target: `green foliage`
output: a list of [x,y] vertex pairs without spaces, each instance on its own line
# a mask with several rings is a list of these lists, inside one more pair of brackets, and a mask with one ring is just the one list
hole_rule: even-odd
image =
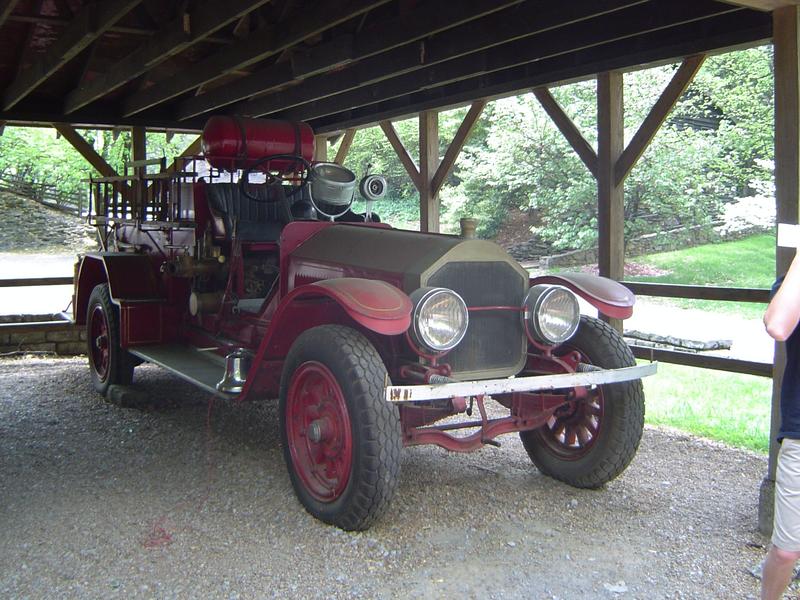
[[[771,179],[767,166],[773,153],[772,54],[769,46],[711,57],[625,182],[626,237],[630,237],[686,224],[710,226],[728,200],[747,191],[750,183]],[[478,234],[486,238],[496,234],[511,206],[528,211],[539,235],[556,249],[589,247],[596,244],[596,182],[531,94],[490,102],[457,162],[452,175],[441,192],[443,230],[456,230],[459,217],[470,216],[479,218]],[[391,189],[388,207],[382,213],[414,227],[418,218],[418,195],[379,128],[359,130],[346,164],[360,175],[370,163],[373,171],[387,172]],[[678,66],[674,65],[625,74],[625,137],[629,142]],[[596,83],[588,80],[550,90],[590,144],[596,147]],[[440,114],[442,156],[464,113],[464,109]],[[416,119],[394,123],[398,133],[415,161],[418,151]],[[719,128],[706,130],[686,126],[700,117],[718,118]]]
[[646,423],[670,426],[732,445],[747,448],[764,453],[768,452],[769,440],[772,380],[767,378],[660,363],[657,375],[643,379],[646,401]]
[[[60,192],[66,195],[84,197],[88,189],[86,181],[89,177],[99,175],[66,140],[58,137],[53,129],[35,128],[7,127],[0,141],[0,176],[16,175],[33,184],[55,187]],[[122,131],[117,137],[110,131],[87,130],[80,132],[94,148],[118,173],[123,174],[125,163],[130,161],[130,134]],[[167,143],[164,134],[147,134],[147,158],[166,157],[168,164],[187,147],[195,137],[183,134],[174,136],[171,142]]]
[[[773,153],[773,105],[772,48],[768,46],[710,57],[625,183],[626,238],[685,224],[708,225],[719,215],[727,201],[772,178],[769,168]],[[441,191],[443,231],[457,231],[459,217],[476,217],[479,236],[494,237],[512,206],[528,212],[539,236],[557,250],[595,246],[597,233],[597,193],[594,179],[531,93],[488,104]],[[51,130],[8,128],[0,140],[0,173],[17,172],[35,183],[53,184],[65,192],[80,192],[92,170],[64,140],[56,140]],[[359,130],[345,164],[360,176],[370,171],[385,174],[389,184],[388,196],[373,207],[385,220],[410,229],[419,227],[419,194],[378,126]],[[625,75],[625,138],[629,141],[674,73],[676,65],[631,72]],[[553,95],[590,144],[596,147],[596,83],[592,80],[553,88]],[[86,130],[85,137],[119,173],[130,158],[130,134]],[[169,145],[162,134],[148,134],[148,157],[166,156],[168,162],[189,144],[188,136],[176,136]],[[440,157],[444,154],[467,110],[463,108],[440,113]],[[416,118],[393,123],[413,160],[418,161],[418,122]],[[718,120],[719,127],[705,130],[689,127],[699,116]]]

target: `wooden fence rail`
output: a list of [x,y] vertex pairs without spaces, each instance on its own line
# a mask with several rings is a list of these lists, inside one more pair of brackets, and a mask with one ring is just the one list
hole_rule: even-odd
[[[645,296],[722,301],[732,301],[768,304],[770,290],[757,288],[735,288],[652,283],[623,281],[622,283],[637,295]],[[675,350],[653,348],[632,344],[631,347],[635,358],[657,360],[664,362],[702,368],[747,374],[772,378],[773,373],[773,363],[743,360],[711,355],[689,353]]]
[[[631,344],[634,357],[701,368],[748,374],[765,377],[772,377],[773,364],[769,363],[736,359],[718,356],[697,354],[673,350],[647,347]],[[632,282],[622,282],[638,295],[660,297],[767,303],[769,299],[769,290],[752,288],[730,288]],[[63,285],[72,285],[73,277],[46,277],[44,278],[0,279],[0,288],[34,286]],[[0,323],[0,329],[9,326]]]
[[82,205],[85,204],[83,196],[79,194],[72,195],[61,193],[52,184],[34,183],[13,175],[6,175],[0,178],[0,191],[9,192],[29,198],[46,206],[71,214],[82,216]]

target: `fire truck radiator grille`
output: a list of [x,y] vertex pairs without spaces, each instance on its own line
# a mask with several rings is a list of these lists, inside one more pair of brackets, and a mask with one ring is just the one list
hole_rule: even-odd
[[[446,360],[451,366],[455,374],[509,369],[506,375],[515,374],[516,368],[523,359],[527,346],[519,312],[505,311],[470,312],[468,331],[463,341],[447,355]],[[449,288],[461,295],[468,307],[489,306],[521,306],[527,289],[527,280],[506,262],[452,262],[443,266],[430,277],[425,285]]]

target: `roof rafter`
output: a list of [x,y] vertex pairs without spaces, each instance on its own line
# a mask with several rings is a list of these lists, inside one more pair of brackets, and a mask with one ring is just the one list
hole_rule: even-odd
[[17,4],[18,4],[19,0],[0,0],[0,28],[7,21]]
[[8,86],[3,95],[3,109],[8,110],[24,98],[45,81],[54,73],[105,33],[111,26],[143,0],[109,0],[99,4],[86,4],[77,14],[62,34],[34,64],[27,68]]
[[344,64],[363,59],[487,15],[519,3],[523,0],[474,0],[454,4],[449,0],[433,0],[425,5],[423,13],[414,15],[413,19],[400,16],[371,30],[360,33],[357,38],[347,34],[313,48],[307,53],[294,57],[291,62],[273,65],[227,85],[185,101],[179,107],[177,113],[179,119],[189,118],[277,88],[293,81],[306,78]]
[[[490,73],[608,43],[612,41],[638,37],[655,31],[672,29],[695,20],[700,21],[710,16],[741,11],[735,7],[706,0],[697,0],[689,6],[669,0],[655,0],[647,4],[634,6],[624,11],[573,24],[499,46],[427,67],[418,72],[411,72],[364,87],[350,90],[279,113],[284,117],[301,120],[309,120],[416,92],[427,87],[435,87],[474,77],[477,72]],[[248,116],[259,116],[266,113],[243,111]],[[647,28],[642,28],[642,22],[647,23]]]
[[239,19],[260,6],[266,4],[270,0],[227,0],[224,12],[220,13],[218,0],[206,0],[189,14],[190,31],[186,31],[183,15],[178,16],[167,28],[152,39],[144,42],[135,50],[109,68],[106,72],[89,83],[74,90],[67,95],[64,107],[65,114],[69,114],[107,94],[144,73],[158,64],[179,53],[230,23]]
[[[361,61],[338,73],[315,76],[292,88],[235,106],[234,112],[255,116],[272,113],[280,108],[288,108],[377,82],[400,73],[410,73],[439,63],[506,43],[527,38],[573,23],[643,4],[643,0],[596,0],[587,11],[585,5],[571,3],[558,5],[535,3],[524,4],[489,16],[475,23],[467,23],[422,42],[407,44],[383,54]],[[392,64],[392,72],[387,74],[386,64]]]
[[408,118],[423,110],[438,108],[442,110],[471,102],[478,93],[491,99],[507,96],[522,89],[585,79],[603,71],[628,68],[632,65],[662,64],[677,56],[684,56],[727,48],[764,43],[771,37],[771,19],[769,13],[758,19],[750,12],[737,12],[723,15],[707,22],[696,22],[650,33],[646,36],[613,41],[606,44],[491,73],[485,73],[436,87],[329,115],[310,122],[315,131],[321,134],[351,127],[360,127],[386,119]]
[[182,72],[151,87],[131,97],[124,103],[123,114],[127,116],[138,113],[206,83],[234,70],[246,68],[268,57],[279,53],[308,38],[386,3],[391,0],[350,0],[345,4],[335,0],[327,0],[311,12],[304,12],[302,19],[291,19],[288,25],[268,27],[254,33],[244,41],[222,50],[195,65],[192,70]]

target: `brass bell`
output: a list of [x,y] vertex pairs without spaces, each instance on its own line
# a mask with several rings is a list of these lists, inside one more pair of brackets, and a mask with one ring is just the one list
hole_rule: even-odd
[[240,393],[243,389],[247,376],[252,356],[246,349],[238,348],[226,356],[225,374],[221,381],[217,383],[216,389],[222,392],[229,393]]

